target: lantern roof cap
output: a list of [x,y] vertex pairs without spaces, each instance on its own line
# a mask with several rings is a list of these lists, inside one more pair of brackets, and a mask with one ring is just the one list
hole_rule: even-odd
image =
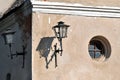
[[54,28],[65,27],[69,27],[69,25],[64,24],[64,22],[63,21],[59,21],[58,23],[59,24],[52,27]]
[[2,35],[9,34],[14,34],[16,32],[11,30],[12,29],[7,29],[6,31],[2,33]]

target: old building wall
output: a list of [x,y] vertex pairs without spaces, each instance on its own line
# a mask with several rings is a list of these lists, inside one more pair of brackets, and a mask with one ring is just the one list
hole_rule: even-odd
[[[42,14],[38,12],[34,12],[32,17],[33,19],[32,26],[32,80],[114,80],[118,80],[120,79],[119,75],[120,73],[119,71],[120,63],[118,59],[119,59],[120,53],[119,55],[120,49],[120,41],[119,43],[120,37],[119,38],[120,30],[120,26],[119,28],[120,23],[119,19],[115,18],[110,18],[90,17],[77,16],[67,15],[47,14]],[[47,57],[48,61],[50,59],[52,54],[54,51],[54,47],[53,47],[56,42],[58,43],[57,39],[53,37],[53,41],[51,47],[47,48],[45,46],[45,49],[44,48],[45,43],[47,43],[47,39],[45,42],[43,45],[43,49],[42,48],[38,46],[42,46],[41,43],[40,45],[42,39],[47,37],[48,40],[52,37],[54,36],[54,31],[53,33],[52,27],[56,25],[58,21],[63,21],[70,26],[68,30],[68,37],[64,39],[63,40],[63,54],[61,57],[58,53],[57,58],[58,67],[55,68],[55,62],[53,57],[53,59],[48,66],[48,68],[46,68],[46,60],[45,58]],[[109,58],[106,59],[108,60],[100,60],[98,61],[91,58],[88,51],[88,48],[90,40],[96,36],[102,36],[106,38],[109,42],[111,47],[111,53]],[[50,51],[47,56],[42,55],[41,57],[42,51],[44,54],[44,50],[46,50],[49,51],[50,48]],[[58,46],[59,48],[59,43]]]
[[33,1],[40,1],[53,2],[59,2],[64,3],[62,2],[71,3],[77,3],[78,5],[78,3],[83,5],[94,6],[106,6],[115,7],[119,7],[120,5],[120,3],[117,2],[120,2],[120,0],[105,0],[107,1],[103,0],[90,0],[92,1],[86,0],[30,0]]
[[[31,24],[32,16],[31,18],[32,11],[31,6],[29,2],[29,1],[27,2],[18,8],[11,11],[0,19],[0,80],[31,80],[31,73],[32,75],[31,68],[31,50],[32,52],[31,47],[32,49],[31,42]],[[13,36],[13,44],[11,44],[11,52],[13,54],[11,55],[10,54],[10,49],[9,44],[5,44],[4,37],[3,38],[3,33],[4,33],[9,29],[14,32],[15,32]],[[11,59],[11,56],[13,57],[13,59]]]
[[[31,77],[30,78],[31,74],[31,50],[30,52],[31,47],[30,42],[31,44],[31,40],[30,36],[26,41],[26,45],[27,44],[25,47],[26,55],[25,53],[25,58],[23,61],[23,56],[21,55],[17,55],[19,56],[15,55],[13,56],[13,60],[12,58],[11,60],[10,51],[9,45],[5,44],[5,43],[4,39],[2,35],[0,35],[0,54],[1,52],[0,61],[0,79],[3,80],[7,80],[7,74],[10,74],[11,75],[10,80],[22,80],[20,79],[25,80],[29,80]],[[25,38],[22,33],[24,32],[21,30],[20,29],[18,26],[19,25],[15,25],[13,26],[12,24],[12,29],[11,28],[10,26],[9,29],[10,29],[13,31],[15,31],[13,42],[14,44],[13,43],[11,47],[12,49],[12,54],[16,54],[16,52],[21,53],[23,52],[23,45],[25,45],[24,41],[23,43],[23,38]],[[5,30],[1,32],[2,34]],[[22,66],[24,65],[24,67]],[[24,64],[23,63],[24,61]]]

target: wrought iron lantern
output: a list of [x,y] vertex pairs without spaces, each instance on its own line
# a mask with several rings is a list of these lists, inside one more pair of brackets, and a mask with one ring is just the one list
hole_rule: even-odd
[[12,44],[15,42],[13,41],[14,37],[15,31],[10,30],[12,29],[7,29],[2,35],[4,39],[6,45],[9,45],[10,51],[10,56],[12,60],[14,55],[15,56],[17,57],[18,56],[23,56],[23,63],[22,68],[24,68],[25,59],[25,55],[27,52],[26,51],[26,47],[24,46],[22,46],[23,50],[22,52],[17,52],[17,50],[15,54],[12,53]]
[[[58,65],[57,65],[57,54],[60,54],[60,56],[62,56],[63,48],[62,48],[62,39],[67,37],[67,29],[68,29],[69,25],[66,25],[66,24],[65,25],[63,21],[58,22],[58,24],[52,27],[53,30],[54,30],[54,33],[55,33],[55,37],[53,37],[58,39],[58,42],[59,42],[59,48],[57,42],[56,44],[54,44],[54,48],[52,48],[52,51],[53,53],[52,53],[51,58],[48,60],[47,56],[48,57],[49,53],[50,50],[48,51],[48,53],[46,53],[46,51],[43,51],[49,48],[48,47],[49,45],[48,44],[46,45],[46,49],[43,48],[43,49],[41,49],[42,55],[43,57],[45,57],[45,61],[46,61],[46,68],[48,68],[51,61],[54,59],[55,59],[55,69]],[[43,45],[44,43],[49,43],[49,42],[46,42],[46,41],[51,41],[48,39],[47,40],[44,40],[45,42],[44,43],[42,43],[44,38],[43,37],[40,43],[42,43],[40,47],[42,48],[42,46],[44,46],[45,47],[45,45]],[[50,42],[50,45],[51,45],[51,42]],[[46,55],[46,54],[48,54]]]
[[61,21],[57,23],[59,24],[55,26],[54,25],[53,29],[55,33],[55,35],[59,40],[63,38],[66,38],[67,36],[67,30],[69,26],[69,25],[64,24],[64,23],[65,22]]
[[63,52],[62,45],[62,38],[66,38],[67,36],[67,30],[69,26],[69,25],[64,24],[64,23],[65,22],[62,21],[58,22],[58,25],[53,26],[53,29],[55,33],[55,35],[58,39],[60,43],[60,48],[62,48],[58,51],[61,52],[60,56],[61,55],[62,56],[62,50]]
[[11,46],[13,43],[13,38],[15,31],[10,30],[12,29],[7,29],[2,35],[4,39],[6,45],[9,45],[10,51],[10,55],[12,60],[12,51]]
[[5,42],[5,44],[9,45],[13,43],[13,36],[15,32],[10,29],[8,29],[2,34]]

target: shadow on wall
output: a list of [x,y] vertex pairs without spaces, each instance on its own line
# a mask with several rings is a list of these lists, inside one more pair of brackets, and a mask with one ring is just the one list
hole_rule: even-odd
[[48,63],[49,65],[47,58],[50,52],[51,46],[53,41],[55,37],[43,37],[40,41],[38,46],[37,47],[36,51],[40,51],[39,52],[40,57],[44,57],[46,62],[46,68],[48,68]]

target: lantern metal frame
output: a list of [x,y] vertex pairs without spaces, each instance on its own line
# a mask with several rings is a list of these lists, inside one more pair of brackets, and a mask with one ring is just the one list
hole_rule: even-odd
[[[13,37],[15,33],[15,31],[10,30],[12,29],[8,29],[3,33],[2,34],[2,35],[4,39],[5,45],[8,45],[10,49],[10,55],[8,55],[12,58],[10,59],[13,59],[12,54],[12,47],[13,41]],[[11,39],[8,39],[9,38]]]
[[53,29],[55,33],[55,36],[59,39],[66,38],[67,36],[67,30],[69,26],[69,25],[64,24],[64,23],[65,22],[62,21],[58,22],[58,25],[53,26],[52,30]]
[[[15,54],[12,53],[12,44],[14,44],[13,39],[14,39],[13,35],[14,37],[15,31],[10,30],[12,29],[7,29],[6,31],[2,33],[2,35],[4,39],[5,45],[9,45],[10,51],[10,55],[9,55],[11,58],[12,60],[15,55],[16,57],[19,56],[23,56],[23,63],[22,68],[24,68],[25,59],[25,55],[27,52],[26,51],[26,47],[24,46],[22,46],[23,50],[23,52],[17,52],[17,50]],[[10,42],[9,40],[8,37],[9,38],[11,38]]]
[[69,26],[69,25],[64,24],[64,22],[63,21],[59,21],[61,22],[57,22],[59,23],[51,28],[54,30],[55,36],[56,37],[57,37],[60,43],[60,48],[62,48],[58,51],[61,52],[60,56],[61,55],[62,56],[62,50],[63,52],[62,43],[62,38],[66,38],[67,36],[67,30]]
[[22,68],[24,68],[25,60],[25,55],[27,54],[26,49],[26,47],[24,45],[22,46],[23,50],[22,52],[17,52],[16,50],[16,54],[12,54],[11,56],[17,56],[15,57],[22,56],[23,57],[23,61]]
[[[54,30],[54,33],[55,33],[55,37],[58,38],[58,40],[60,44],[60,48],[57,48],[57,43],[54,45],[54,51],[53,54],[51,56],[50,60],[47,62],[47,64],[46,64],[46,68],[48,68],[49,63],[52,61],[53,58],[55,59],[55,68],[59,65],[57,64],[57,52],[58,54],[60,53],[60,56],[62,56],[63,48],[62,48],[62,39],[67,37],[67,29],[68,29],[69,25],[66,25],[66,24],[65,25],[63,21],[58,22],[58,24],[52,27],[53,30]],[[54,57],[55,57],[55,58]]]

